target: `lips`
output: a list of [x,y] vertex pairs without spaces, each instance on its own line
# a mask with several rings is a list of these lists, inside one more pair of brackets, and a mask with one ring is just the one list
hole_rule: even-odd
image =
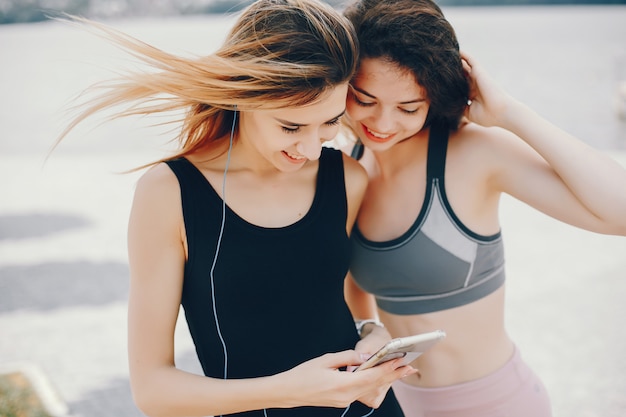
[[301,155],[293,154],[287,151],[282,151],[283,155],[291,162],[296,163],[301,163],[307,160],[307,158],[306,157]]
[[386,134],[374,131],[370,129],[362,123],[362,129],[365,134],[369,140],[371,140],[375,142],[383,143],[388,141],[394,137],[394,135],[392,134]]

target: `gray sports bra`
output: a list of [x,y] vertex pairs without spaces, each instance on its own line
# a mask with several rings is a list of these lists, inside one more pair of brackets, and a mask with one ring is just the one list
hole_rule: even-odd
[[503,242],[500,233],[489,236],[478,235],[464,226],[454,213],[445,195],[444,176],[448,136],[448,130],[432,126],[430,131],[427,168],[427,187],[422,208],[415,222],[405,234],[391,241],[381,242],[368,241],[355,224],[351,238],[353,254],[350,271],[358,285],[375,296],[379,308],[390,313],[402,315],[420,314],[443,310],[467,304],[486,296],[500,287],[505,282]]

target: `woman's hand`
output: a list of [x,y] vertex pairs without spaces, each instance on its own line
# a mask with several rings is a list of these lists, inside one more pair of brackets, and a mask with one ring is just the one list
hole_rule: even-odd
[[417,372],[414,368],[407,366],[397,367],[400,360],[394,360],[366,370],[353,372],[349,370],[344,371],[340,370],[361,364],[364,360],[363,355],[351,350],[335,353],[326,354],[303,363],[290,370],[278,375],[282,380],[279,386],[287,399],[286,407],[307,405],[312,406],[344,408],[353,402],[358,400],[370,407],[378,408],[384,399],[393,381]]
[[395,359],[368,369],[353,372],[353,375],[360,376],[360,374],[365,374],[370,373],[369,377],[373,388],[357,399],[364,404],[373,408],[378,408],[386,396],[393,382],[399,379],[418,373],[418,370],[408,365],[400,366],[402,359]]
[[515,101],[512,97],[503,91],[487,73],[472,57],[461,51],[462,64],[467,74],[470,87],[469,99],[465,114],[468,119],[473,122],[486,127],[495,126],[502,126],[504,118],[508,117],[508,113]]
[[371,323],[367,323],[362,332],[363,335],[361,340],[355,345],[355,351],[366,356],[363,357],[366,359],[376,352],[388,342],[392,339],[388,331],[382,326]]

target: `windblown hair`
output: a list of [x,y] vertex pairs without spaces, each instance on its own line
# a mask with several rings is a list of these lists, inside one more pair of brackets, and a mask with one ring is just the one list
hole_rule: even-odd
[[319,0],[258,0],[243,11],[221,47],[211,55],[193,58],[184,58],[172,55],[107,26],[78,18],[74,19],[108,39],[149,66],[155,71],[132,72],[118,79],[95,86],[100,93],[61,135],[61,139],[81,121],[105,109],[125,106],[111,118],[183,111],[184,116],[179,137],[180,149],[174,157],[186,155],[218,145],[229,134],[236,111],[297,106],[313,103],[334,87],[351,79],[356,69],[358,46],[353,27],[341,13]]
[[462,66],[458,43],[454,29],[445,18],[439,6],[431,0],[357,0],[345,9],[344,15],[354,24],[360,46],[360,58],[380,58],[397,65],[400,69],[409,71],[426,92],[431,105],[425,124],[439,123],[453,130],[457,128],[466,106],[469,93],[469,85]]

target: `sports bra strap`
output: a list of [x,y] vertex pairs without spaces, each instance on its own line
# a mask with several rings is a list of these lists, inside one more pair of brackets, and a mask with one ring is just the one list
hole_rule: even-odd
[[364,151],[364,146],[360,140],[357,140],[357,141],[352,149],[351,153],[351,157],[356,160],[360,160],[362,158]]
[[428,149],[427,176],[430,184],[433,178],[438,178],[443,180],[444,176],[449,131],[445,126],[434,124],[430,127]]

